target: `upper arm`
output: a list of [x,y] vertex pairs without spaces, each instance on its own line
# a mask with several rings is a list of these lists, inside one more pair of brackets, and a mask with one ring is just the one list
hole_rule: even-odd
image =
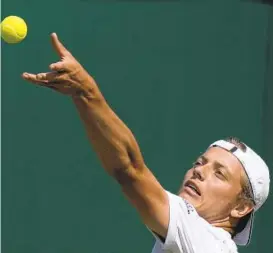
[[153,231],[165,238],[167,233],[169,221],[169,204],[168,197],[166,192],[149,169],[145,165],[140,169],[136,169],[132,166],[124,170],[116,170],[115,177],[121,186],[123,192],[132,205],[135,207],[140,216],[142,221]]

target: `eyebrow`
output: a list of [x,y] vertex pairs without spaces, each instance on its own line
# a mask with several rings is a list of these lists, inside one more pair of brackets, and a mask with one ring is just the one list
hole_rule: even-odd
[[208,161],[208,159],[203,155],[202,155],[198,158],[202,160],[202,162],[203,162],[207,163]]

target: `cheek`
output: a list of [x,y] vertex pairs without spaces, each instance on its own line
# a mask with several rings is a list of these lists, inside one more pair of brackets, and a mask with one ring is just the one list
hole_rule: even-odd
[[222,216],[226,216],[230,214],[230,212],[236,203],[237,196],[236,193],[228,183],[220,182],[211,182],[210,180],[206,186],[206,195],[204,196],[203,203],[201,210],[206,210],[204,211],[210,210],[210,214],[206,213],[203,215],[208,215],[210,216],[206,218],[222,218]]
[[208,182],[207,187],[207,193],[209,193],[208,196],[209,197],[223,201],[232,202],[236,199],[238,192],[236,188],[229,183],[218,180],[214,180],[210,182]]

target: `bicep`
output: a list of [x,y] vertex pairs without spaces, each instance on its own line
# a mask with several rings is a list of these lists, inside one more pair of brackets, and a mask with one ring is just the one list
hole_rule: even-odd
[[169,204],[168,197],[166,192],[149,169],[144,165],[143,166],[145,167],[140,170],[136,170],[133,166],[125,170],[116,170],[115,177],[121,186],[122,190],[126,197],[129,201],[136,209],[142,220],[147,227],[156,233],[165,238],[167,233],[169,220]]

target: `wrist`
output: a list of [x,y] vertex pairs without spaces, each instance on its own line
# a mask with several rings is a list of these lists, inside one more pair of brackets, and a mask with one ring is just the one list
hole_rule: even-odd
[[94,79],[87,73],[86,74],[86,78],[82,79],[80,87],[71,95],[72,99],[76,101],[85,101],[96,102],[104,100],[104,99]]

